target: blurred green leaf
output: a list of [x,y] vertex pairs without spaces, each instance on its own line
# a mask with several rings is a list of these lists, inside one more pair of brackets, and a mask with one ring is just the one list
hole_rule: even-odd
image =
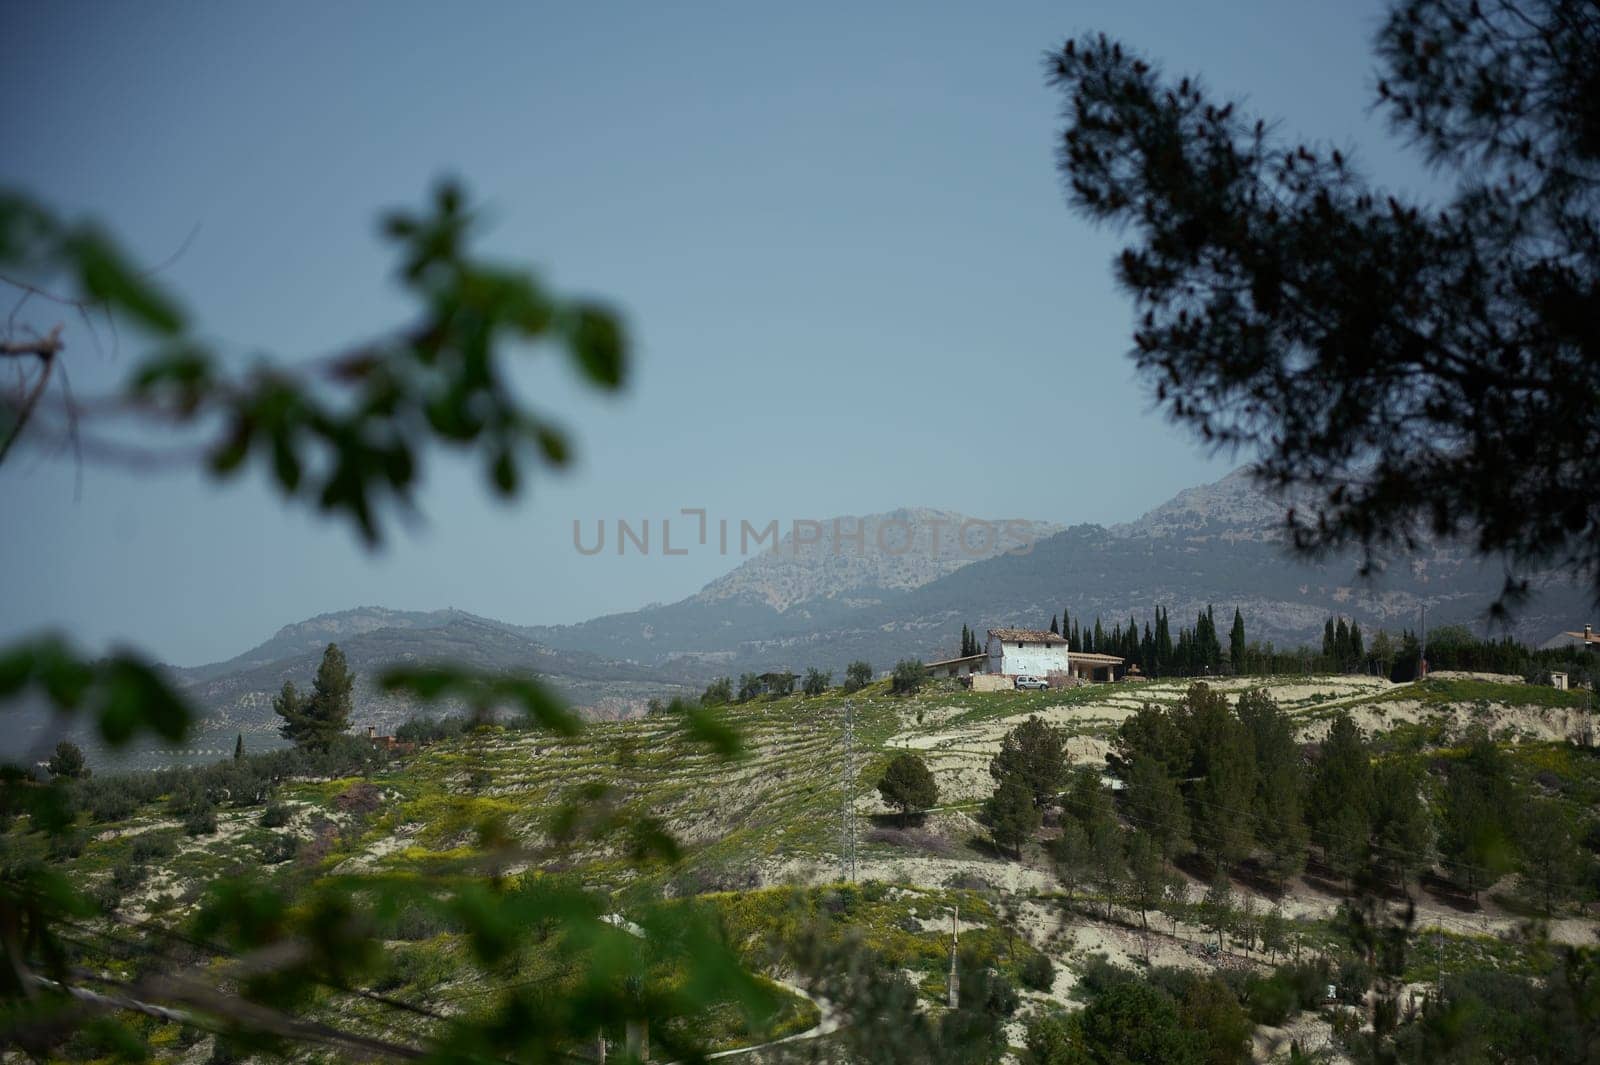
[[591,383],[607,389],[616,389],[622,382],[625,369],[625,344],[622,328],[616,316],[606,309],[590,303],[576,307],[568,334],[569,345],[579,368]]
[[715,709],[696,703],[685,704],[675,700],[674,711],[685,723],[689,736],[694,741],[707,744],[720,756],[727,759],[734,759],[744,756],[743,742],[738,730],[731,726]]
[[65,242],[64,253],[75,263],[80,285],[91,302],[101,302],[127,313],[137,322],[154,332],[165,335],[174,335],[184,327],[184,318],[176,304],[142,277],[124,259],[109,238],[93,228],[84,227]]

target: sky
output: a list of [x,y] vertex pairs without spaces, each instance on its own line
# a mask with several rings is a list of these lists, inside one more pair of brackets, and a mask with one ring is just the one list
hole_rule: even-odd
[[[409,316],[375,220],[385,208],[420,205],[439,177],[458,176],[484,211],[483,250],[566,293],[604,298],[622,310],[634,343],[633,374],[620,396],[594,396],[557,357],[527,353],[526,398],[572,430],[579,458],[566,472],[538,474],[514,506],[489,499],[474,465],[430,455],[417,515],[371,552],[344,526],[278,501],[260,473],[217,487],[194,470],[135,474],[21,450],[0,468],[0,639],[57,628],[91,649],[121,643],[184,666],[226,658],[313,614],[361,605],[463,609],[520,624],[565,623],[683,597],[740,561],[711,547],[668,557],[659,550],[660,521],[671,519],[676,547],[693,522],[681,509],[759,525],[920,506],[1065,523],[1129,521],[1184,488],[1218,479],[1249,456],[1211,456],[1159,415],[1127,359],[1132,312],[1110,277],[1118,234],[1093,228],[1067,208],[1053,164],[1060,102],[1043,81],[1042,54],[1072,34],[1102,30],[1300,134],[1344,148],[1393,189],[1425,181],[1371,109],[1377,6],[1306,0],[1201,5],[1179,0],[990,4],[121,4],[0,2],[0,96],[7,100],[0,185],[24,190],[67,216],[105,222],[144,264],[174,260],[159,273],[211,337],[241,358],[309,359],[403,325]],[[111,392],[139,358],[139,339],[67,322],[68,364],[79,395]],[[651,554],[578,553],[572,526],[624,519],[655,528]],[[48,328],[54,310],[32,301],[21,320]]]

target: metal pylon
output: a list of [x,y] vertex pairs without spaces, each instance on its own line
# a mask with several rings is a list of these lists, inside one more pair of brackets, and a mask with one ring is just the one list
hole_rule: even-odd
[[853,883],[857,876],[857,831],[854,801],[855,772],[854,753],[854,702],[846,702],[845,707],[844,753],[841,765],[842,777],[842,789],[841,829],[842,837],[841,862],[842,879]]

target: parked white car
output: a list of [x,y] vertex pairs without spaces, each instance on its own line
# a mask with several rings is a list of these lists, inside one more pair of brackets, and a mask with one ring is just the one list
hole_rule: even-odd
[[1015,680],[1015,688],[1019,690],[1042,690],[1049,687],[1048,682],[1042,678],[1025,675],[1018,675]]

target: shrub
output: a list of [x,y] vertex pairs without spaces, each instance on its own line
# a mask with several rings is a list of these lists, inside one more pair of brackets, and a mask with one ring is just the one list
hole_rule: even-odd
[[137,811],[138,801],[131,791],[115,781],[108,780],[83,790],[80,800],[92,820],[98,823],[110,823],[126,820]]
[[865,661],[859,660],[850,663],[846,670],[843,688],[844,692],[851,693],[857,691],[871,683],[873,672],[871,665]]
[[1296,1011],[1299,1005],[1294,987],[1280,972],[1266,978],[1254,978],[1247,984],[1245,1002],[1251,1020],[1258,1024],[1280,1026]]
[[288,861],[294,858],[298,852],[299,846],[299,839],[291,833],[276,833],[270,837],[262,847],[262,859],[267,864],[277,864]]
[[[358,816],[366,815],[376,811],[382,804],[382,794],[379,788],[369,782],[357,782],[333,798],[333,805],[340,811]],[[476,788],[484,785],[474,782],[472,786]]]
[[1039,991],[1048,991],[1053,985],[1055,972],[1054,967],[1048,956],[1042,953],[1028,956],[1019,968],[1019,978],[1023,986]]
[[174,838],[164,832],[147,831],[132,837],[129,848],[129,859],[137,863],[147,863],[153,860],[169,857],[177,850]]
[[891,689],[893,693],[907,695],[915,693],[927,679],[926,669],[920,660],[904,659],[897,663],[892,674]]
[[78,858],[82,853],[87,843],[87,837],[83,832],[69,831],[50,836],[48,846],[49,857],[53,860],[62,860]]
[[134,890],[148,878],[149,870],[143,865],[130,860],[123,860],[113,866],[110,877],[110,884],[119,894],[124,895]]
[[433,908],[415,903],[410,903],[403,906],[384,930],[385,938],[408,941],[420,941],[430,939],[442,933],[462,930],[462,926],[456,918]]
[[289,823],[293,815],[292,809],[287,803],[275,802],[267,805],[259,821],[264,828],[281,828]]
[[90,772],[83,750],[71,741],[63,739],[57,745],[52,756],[47,763],[47,770],[54,779],[81,779],[89,776]]
[[183,830],[190,836],[198,836],[214,834],[219,829],[214,806],[209,804],[195,805],[185,816],[183,822]]

